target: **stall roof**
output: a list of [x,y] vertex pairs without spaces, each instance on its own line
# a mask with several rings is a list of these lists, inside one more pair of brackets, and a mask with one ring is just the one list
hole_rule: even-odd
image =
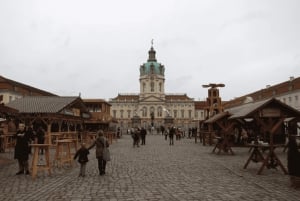
[[8,113],[13,114],[18,113],[18,110],[15,109],[4,105],[5,104],[0,104],[0,113]]
[[279,106],[285,110],[286,112],[287,117],[298,117],[300,116],[300,112],[292,107],[291,107],[284,103],[274,98],[270,98],[272,99],[268,99],[261,101],[250,103],[245,104],[240,106],[227,109],[226,111],[227,111],[232,115],[228,118],[230,119],[245,118],[249,117],[259,110],[265,107],[270,105],[270,106],[274,105]]
[[227,112],[221,112],[223,113],[219,113],[206,120],[204,123],[213,123],[219,120],[220,119],[221,119],[226,116],[230,116],[231,115]]
[[[81,101],[81,97],[66,97],[46,96],[26,96],[26,97],[14,100],[6,105],[10,107],[19,110],[20,113],[58,113],[68,106],[76,103],[80,98]],[[82,101],[82,107],[86,109]]]

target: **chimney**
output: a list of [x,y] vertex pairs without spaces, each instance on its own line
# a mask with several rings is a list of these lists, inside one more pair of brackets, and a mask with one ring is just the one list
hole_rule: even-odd
[[290,76],[290,81],[293,81],[294,80],[294,76]]

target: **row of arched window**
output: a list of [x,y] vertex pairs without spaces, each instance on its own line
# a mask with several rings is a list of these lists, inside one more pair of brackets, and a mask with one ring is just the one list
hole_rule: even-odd
[[[155,92],[155,82],[151,81],[150,84],[150,92]],[[162,92],[162,84],[160,81],[158,84],[158,91],[161,92]],[[144,92],[146,92],[146,84],[144,81],[142,84],[142,87],[143,85],[142,90]]]
[[[150,107],[149,109],[146,107],[144,107],[139,110],[141,111],[136,111],[128,110],[126,111],[127,113],[125,117],[125,112],[124,110],[120,110],[120,118],[130,118],[135,115],[146,118],[150,118],[152,113],[154,114],[154,118],[158,117],[159,118],[167,116],[165,115],[162,107],[158,107],[156,111],[154,107]],[[183,110],[175,110],[171,111],[172,115],[171,113],[170,115],[175,118],[192,118],[192,110],[188,110],[188,113],[186,117],[185,110],[181,109]],[[117,118],[117,111],[115,110],[114,109],[113,114],[114,118]]]

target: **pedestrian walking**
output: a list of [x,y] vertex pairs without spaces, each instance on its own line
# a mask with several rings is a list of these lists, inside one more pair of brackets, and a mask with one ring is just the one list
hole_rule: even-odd
[[166,139],[167,141],[168,134],[169,136],[169,131],[170,127],[168,127],[168,128],[164,130],[165,141]]
[[133,145],[134,148],[136,146],[139,147],[140,135],[140,129],[138,128],[136,128],[132,130]]
[[120,138],[121,136],[121,131],[119,126],[117,129],[117,138]]
[[103,153],[104,149],[109,147],[109,144],[107,140],[104,136],[104,134],[102,130],[99,130],[97,133],[97,137],[95,141],[93,143],[88,149],[89,150],[95,146],[96,146],[96,157],[98,161],[98,166],[100,176],[105,174],[106,164],[106,162],[108,161],[104,160]]
[[143,127],[142,127],[140,132],[141,136],[141,141],[142,139],[141,145],[145,145],[145,143],[147,132],[145,128]]
[[174,145],[174,136],[176,133],[176,129],[173,125],[169,130],[169,137],[170,143],[168,144],[173,145]]
[[27,175],[30,174],[29,171],[29,166],[28,162],[30,150],[29,142],[30,144],[31,138],[30,133],[25,130],[25,124],[21,123],[20,123],[18,127],[18,130],[14,137],[16,138],[16,142],[15,149],[14,158],[18,160],[19,170],[16,174],[16,175],[27,174]]
[[78,156],[78,161],[80,164],[80,169],[79,178],[80,176],[85,177],[86,167],[86,165],[88,161],[88,154],[90,153],[88,149],[86,148],[85,143],[82,143],[81,146],[82,147],[78,150],[77,151],[74,157],[74,159],[75,161]]
[[165,129],[164,125],[163,127],[162,125],[160,128],[162,135],[164,135]]

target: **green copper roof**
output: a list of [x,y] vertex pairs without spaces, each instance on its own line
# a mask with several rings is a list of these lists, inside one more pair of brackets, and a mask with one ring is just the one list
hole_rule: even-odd
[[164,75],[165,68],[164,67],[164,66],[157,62],[155,55],[156,52],[155,51],[153,48],[152,46],[148,53],[149,54],[149,58],[148,58],[147,62],[142,65],[141,64],[140,71],[140,76],[145,75],[151,74]]

